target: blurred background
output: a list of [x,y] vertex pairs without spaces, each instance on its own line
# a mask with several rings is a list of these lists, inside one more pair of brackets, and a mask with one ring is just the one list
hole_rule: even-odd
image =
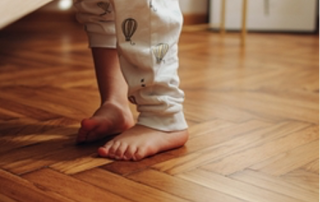
[[[318,21],[319,17],[319,0],[247,0],[247,11],[246,26],[249,31],[288,32],[317,32],[319,29]],[[225,29],[232,31],[240,30],[243,7],[243,0],[179,0],[182,12],[184,13],[185,25],[191,25],[206,24],[211,30],[219,30],[221,25],[222,3],[225,2]],[[72,9],[72,0],[57,0],[53,1],[47,0],[26,0],[22,1],[18,0],[12,1],[4,0],[0,2],[0,10],[3,16],[0,20],[0,28],[6,26],[29,13],[39,9],[46,12],[58,12],[71,13],[75,10]]]

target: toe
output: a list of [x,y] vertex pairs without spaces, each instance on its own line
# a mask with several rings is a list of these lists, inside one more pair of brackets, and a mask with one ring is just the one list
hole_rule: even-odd
[[133,159],[135,152],[136,154],[137,148],[136,146],[128,146],[128,147],[125,152],[123,158],[125,160],[135,160]]
[[145,143],[139,146],[133,156],[133,160],[135,161],[139,161],[147,157],[155,154],[159,152],[159,149],[156,149],[158,148],[153,145],[149,143],[151,142],[146,142],[148,143]]
[[89,119],[83,119],[81,123],[81,128],[79,129],[76,141],[78,143],[83,143],[88,141],[92,141],[92,132],[95,128],[96,127],[96,123],[93,120]]
[[112,146],[112,141],[109,142],[105,145],[104,146],[99,148],[98,150],[98,154],[102,157],[109,157],[110,149]]
[[98,150],[98,152],[99,156],[104,157],[108,157],[109,151],[108,149],[104,147],[100,147]]
[[109,152],[108,157],[114,159],[116,156],[117,151],[119,147],[121,144],[119,141],[114,141],[109,150]]
[[139,147],[133,156],[133,160],[135,161],[139,161],[147,156],[147,152],[146,148],[141,147],[140,149]]
[[115,159],[120,160],[124,160],[124,155],[126,151],[128,148],[128,144],[126,143],[121,143],[121,145],[120,145],[115,153]]
[[90,131],[94,129],[96,126],[97,128],[97,121],[96,121],[93,119],[83,119],[81,122],[81,128],[86,131]]

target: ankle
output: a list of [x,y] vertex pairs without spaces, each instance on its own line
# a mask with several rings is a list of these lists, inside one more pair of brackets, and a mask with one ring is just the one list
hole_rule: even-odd
[[124,123],[125,125],[129,125],[131,128],[134,124],[134,119],[131,111],[129,107],[128,101],[120,101],[109,99],[111,100],[106,100],[102,103],[100,107],[94,114],[94,116],[97,115],[99,116],[100,115],[104,116],[104,114],[112,114],[117,117],[117,121],[120,123]]
[[128,106],[128,101],[126,99],[117,97],[115,96],[111,97],[109,97],[102,100],[101,101],[100,107],[110,106],[123,107]]

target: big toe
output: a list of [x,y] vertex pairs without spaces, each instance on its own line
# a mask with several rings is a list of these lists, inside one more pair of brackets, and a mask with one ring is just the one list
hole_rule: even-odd
[[91,131],[96,128],[99,124],[99,120],[98,120],[91,118],[92,119],[86,118],[88,119],[83,119],[81,122],[81,129],[84,131]]
[[78,143],[83,143],[87,141],[88,135],[92,130],[94,130],[95,126],[96,127],[98,126],[94,123],[95,122],[89,119],[84,119],[83,121],[82,119],[80,130],[79,128],[78,133],[76,141]]
[[84,119],[81,123],[81,127],[79,130],[77,140],[78,143],[91,142],[93,142],[102,138],[108,135],[111,135],[110,128],[110,123],[103,119],[95,118],[92,118],[88,119]]
[[99,156],[104,157],[108,157],[109,153],[109,148],[104,147],[100,147],[99,149],[98,147],[98,152]]

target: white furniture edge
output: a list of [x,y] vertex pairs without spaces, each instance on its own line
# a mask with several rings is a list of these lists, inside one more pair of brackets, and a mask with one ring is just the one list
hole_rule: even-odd
[[1,0],[0,3],[0,29],[1,29],[15,21],[26,15],[39,8],[43,6],[53,0]]

